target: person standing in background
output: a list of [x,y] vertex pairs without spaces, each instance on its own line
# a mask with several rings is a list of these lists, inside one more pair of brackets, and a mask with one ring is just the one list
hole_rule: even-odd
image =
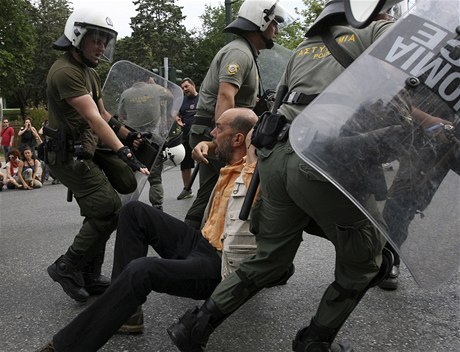
[[190,184],[192,172],[191,169],[194,168],[194,161],[192,158],[192,150],[188,141],[190,129],[195,119],[199,97],[195,84],[191,78],[184,78],[180,85],[184,93],[184,99],[178,115],[176,119],[177,124],[182,127],[182,133],[183,143],[185,150],[185,157],[181,164],[181,171],[184,188],[177,198],[179,200],[194,197]]
[[19,149],[21,153],[28,145],[32,151],[34,157],[36,157],[35,149],[36,145],[41,144],[41,139],[36,129],[32,125],[32,121],[30,117],[26,117],[24,121],[24,125],[17,134],[20,138],[20,142]]
[[[119,118],[130,127],[141,132],[149,132],[153,134],[149,141],[159,146],[163,144],[164,124],[166,118],[168,107],[172,102],[172,96],[170,91],[157,83],[153,77],[148,75],[142,77],[129,88],[121,94],[118,110]],[[148,181],[150,185],[149,192],[149,200],[153,207],[162,210],[163,206],[164,191],[162,183],[163,159],[159,156],[150,169],[150,173],[148,177]]]
[[5,159],[6,159],[9,152],[13,146],[14,140],[14,128],[9,125],[9,120],[5,118],[2,122],[2,127],[0,131],[0,136],[1,144],[3,151]]

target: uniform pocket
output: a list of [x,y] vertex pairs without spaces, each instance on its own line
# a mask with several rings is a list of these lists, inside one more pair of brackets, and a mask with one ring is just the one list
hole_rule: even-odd
[[317,171],[310,165],[304,162],[300,162],[299,165],[299,169],[300,173],[304,175],[308,180],[312,181],[329,182],[328,180]]
[[337,257],[344,259],[348,262],[353,263],[365,263],[374,258],[382,252],[384,241],[383,242],[382,237],[371,223],[367,220],[363,220],[354,224],[348,225],[337,225],[336,229],[337,233]]

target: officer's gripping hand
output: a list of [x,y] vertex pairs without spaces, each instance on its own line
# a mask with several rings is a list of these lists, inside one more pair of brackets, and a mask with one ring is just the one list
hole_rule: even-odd
[[137,159],[129,148],[128,146],[123,146],[117,151],[117,155],[134,171],[138,171],[146,175],[150,174],[149,173],[149,170],[140,162]]
[[152,133],[150,132],[145,132],[129,131],[126,137],[126,142],[129,147],[133,147],[134,149],[138,149],[142,144],[147,142],[148,139],[152,137]]

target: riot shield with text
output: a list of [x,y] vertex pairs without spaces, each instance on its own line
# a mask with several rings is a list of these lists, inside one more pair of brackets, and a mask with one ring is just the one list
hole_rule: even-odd
[[[175,84],[152,72],[128,61],[123,60],[115,63],[110,70],[103,87],[104,103],[107,110],[114,115],[130,130],[149,133],[151,137],[145,139],[144,143],[134,152],[137,158],[150,169],[163,166],[159,159],[163,154],[163,147],[183,100],[183,93],[181,88]],[[136,191],[130,194],[120,196],[124,204],[132,200],[137,200],[141,194],[148,177],[140,173],[135,173],[138,184]]]
[[[436,0],[419,0],[409,13],[397,21],[387,33],[369,48],[312,103],[294,120],[290,129],[290,141],[297,154],[316,169],[353,201],[380,230],[397,251],[419,285],[423,287],[435,287],[449,278],[458,269],[460,248],[460,114],[460,3],[456,0],[444,0],[441,7]],[[376,200],[379,210],[377,214],[367,205]]]

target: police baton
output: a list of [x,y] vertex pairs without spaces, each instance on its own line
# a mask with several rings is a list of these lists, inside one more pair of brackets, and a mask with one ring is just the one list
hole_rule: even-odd
[[184,189],[188,191],[190,191],[192,188],[192,186],[198,174],[200,163],[197,163],[191,176],[190,182],[189,183]]
[[[252,177],[249,185],[247,191],[242,207],[239,215],[239,219],[244,221],[248,219],[249,215],[260,181],[260,179],[258,167],[258,163],[257,163]],[[288,91],[288,87],[284,85],[279,87],[275,100],[272,111],[276,112],[282,103],[284,97]]]
[[73,198],[73,193],[71,189],[69,187],[67,190],[67,202],[72,202]]
[[249,216],[250,211],[260,182],[259,172],[258,170],[257,163],[247,191],[242,207],[240,211],[239,218],[241,220],[247,220]]

